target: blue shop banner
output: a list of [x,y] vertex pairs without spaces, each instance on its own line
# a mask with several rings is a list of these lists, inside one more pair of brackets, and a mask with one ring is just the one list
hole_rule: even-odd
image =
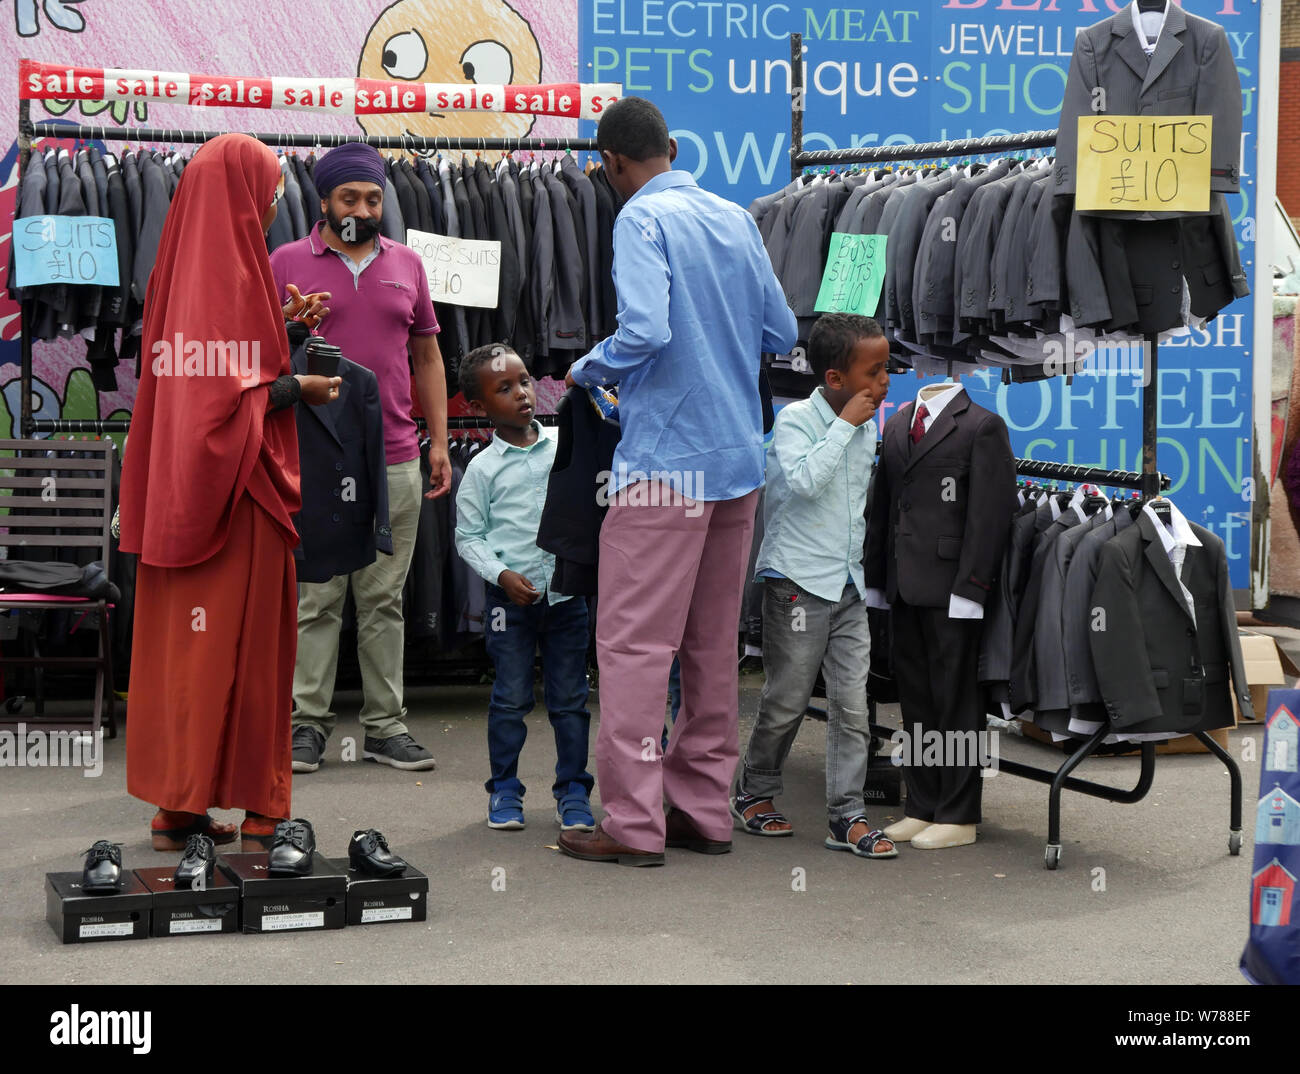
[[[704,0],[579,0],[582,80],[622,82],[625,94],[649,97],[662,109],[680,148],[676,166],[691,171],[702,186],[743,205],[788,183],[791,118],[789,33],[803,34],[805,150],[903,144],[1057,128],[1075,34],[1125,6],[1117,0],[953,0],[842,5],[824,0],[806,3]],[[1233,301],[1207,328],[1160,347],[1158,384],[1160,435],[1158,460],[1184,513],[1225,540],[1234,588],[1248,588],[1253,471],[1251,415],[1254,321],[1251,298]],[[963,378],[974,399],[1005,417],[1017,456],[1140,471],[1142,375],[1132,364],[1108,362],[1105,374],[1003,386],[996,370]],[[1260,5],[1249,0],[1185,0],[1184,9],[1225,27],[1242,83],[1244,123],[1241,194],[1228,197],[1251,291],[1270,284],[1267,274],[1256,281],[1255,251]],[[881,420],[914,397],[917,377],[895,376]]]

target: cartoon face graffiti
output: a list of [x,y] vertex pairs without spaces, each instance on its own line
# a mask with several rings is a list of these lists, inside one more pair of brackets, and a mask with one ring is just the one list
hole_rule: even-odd
[[[358,64],[359,78],[466,85],[477,84],[535,84],[541,81],[541,50],[528,22],[502,0],[400,0],[385,9],[371,27]],[[367,134],[469,137],[523,137],[532,128],[533,116],[492,112],[451,112],[360,116],[357,120]]]

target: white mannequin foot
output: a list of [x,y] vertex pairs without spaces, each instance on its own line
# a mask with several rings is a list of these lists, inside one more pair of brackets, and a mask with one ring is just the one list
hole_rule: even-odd
[[916,836],[931,826],[931,822],[909,817],[905,817],[904,819],[884,829],[884,835],[893,842],[897,843],[911,841]]
[[941,849],[973,844],[976,840],[976,825],[972,824],[959,825],[953,824],[932,824],[923,832],[915,836],[911,841],[913,846],[920,849]]

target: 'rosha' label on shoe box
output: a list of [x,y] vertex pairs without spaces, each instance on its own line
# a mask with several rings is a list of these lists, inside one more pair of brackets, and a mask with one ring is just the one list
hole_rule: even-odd
[[148,937],[151,925],[152,895],[133,872],[123,869],[119,891],[97,894],[86,892],[82,887],[83,873],[75,872],[46,874],[46,919],[63,943],[94,942]]
[[218,861],[218,869],[239,888],[241,899],[241,928],[244,933],[279,932],[343,928],[347,923],[346,912],[347,878],[319,853],[314,854],[311,872],[304,876],[270,876],[267,867],[267,853],[223,855]]
[[350,926],[404,921],[417,922],[426,920],[429,879],[423,872],[408,863],[406,870],[400,875],[382,878],[369,876],[349,869],[348,859],[331,859],[331,864],[347,875],[347,922]]
[[157,938],[214,933],[233,933],[239,931],[239,888],[218,869],[198,886],[177,888],[175,882],[173,866],[135,870],[136,874],[153,895],[153,915],[150,935]]

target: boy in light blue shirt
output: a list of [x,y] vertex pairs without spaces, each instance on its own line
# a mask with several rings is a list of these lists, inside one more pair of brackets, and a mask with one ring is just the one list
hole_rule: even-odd
[[460,387],[474,412],[493,421],[494,440],[469,461],[456,498],[456,549],[487,584],[484,638],[496,672],[487,714],[490,776],[484,787],[490,793],[488,826],[495,829],[522,829],[524,786],[518,778],[518,761],[526,735],[525,717],[534,707],[534,657],[540,644],[543,665],[544,695],[556,742],[555,817],[563,830],[591,831],[595,827],[589,797],[594,781],[587,771],[589,726],[586,662],[589,634],[586,598],[559,594],[551,588],[555,557],[537,547],[537,534],[555,452],[555,441],[534,418],[534,384],[521,358],[506,346],[496,344],[474,349],[461,361]]
[[814,688],[819,666],[823,669],[828,701],[826,787],[830,833],[824,845],[868,858],[897,857],[895,845],[867,821],[863,796],[870,748],[866,690],[870,645],[862,562],[865,534],[865,507],[878,438],[874,414],[888,392],[888,344],[876,320],[856,315],[829,313],[818,320],[809,339],[809,360],[821,383],[807,400],[786,405],[777,416],[767,457],[763,539],[756,564],[756,576],[764,579],[763,656],[766,679],[760,698],[757,718],[740,771],[731,813],[743,830],[759,836],[791,836],[794,829],[772,802],[782,791],[782,770]]

